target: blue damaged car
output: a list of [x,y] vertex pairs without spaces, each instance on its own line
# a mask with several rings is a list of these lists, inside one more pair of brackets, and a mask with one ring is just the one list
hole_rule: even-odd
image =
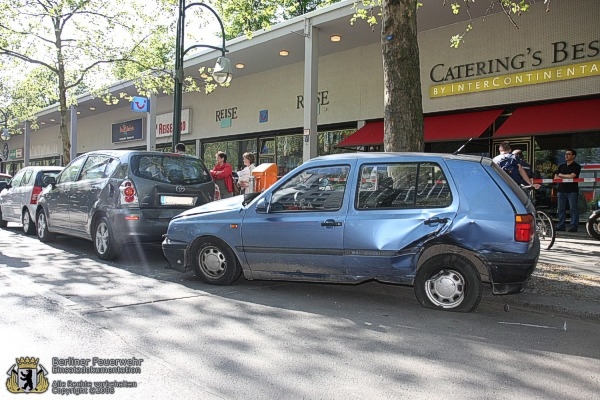
[[236,281],[242,273],[246,279],[352,283],[374,280],[387,283],[413,285],[417,299],[423,306],[436,309],[467,312],[475,309],[481,301],[483,284],[490,284],[494,294],[513,294],[523,290],[536,266],[541,246],[535,232],[534,207],[526,194],[491,159],[484,157],[421,153],[357,153],[325,156],[312,159],[293,170],[262,193],[253,193],[213,202],[185,211],[172,219],[162,245],[164,254],[174,269],[184,272],[192,268],[199,279],[210,284],[227,285]]

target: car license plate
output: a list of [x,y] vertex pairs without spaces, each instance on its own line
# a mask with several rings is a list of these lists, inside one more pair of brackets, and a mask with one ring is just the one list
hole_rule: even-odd
[[191,206],[195,204],[196,202],[196,197],[173,196],[164,196],[164,195],[160,197],[161,205],[187,205]]

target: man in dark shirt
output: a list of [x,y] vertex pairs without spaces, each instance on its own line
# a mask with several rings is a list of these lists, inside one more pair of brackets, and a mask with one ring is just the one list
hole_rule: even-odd
[[[566,206],[568,201],[570,212],[570,225],[569,232],[577,232],[579,223],[578,202],[578,198],[579,190],[577,182],[563,182],[558,184],[557,192],[558,208],[558,215],[559,219],[556,231],[565,231],[566,215]],[[566,149],[565,156],[566,164],[560,164],[554,177],[555,179],[559,178],[564,179],[574,179],[579,177],[581,170],[581,166],[574,161],[576,156],[576,151],[572,149]]]

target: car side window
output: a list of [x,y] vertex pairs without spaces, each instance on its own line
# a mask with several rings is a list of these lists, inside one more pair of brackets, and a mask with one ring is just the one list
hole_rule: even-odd
[[367,165],[362,166],[359,174],[358,191],[356,198],[356,209],[397,209],[431,207],[448,207],[452,201],[452,194],[448,186],[443,170],[436,163],[418,163],[398,163]]
[[347,176],[351,167],[344,165],[342,166],[332,166],[312,168],[301,172],[290,179],[273,193],[271,204],[271,212],[327,211],[336,211],[341,209],[345,191],[347,184]]
[[[80,175],[79,180],[83,180],[98,179],[106,178],[112,170],[109,171],[109,167],[111,164],[112,159],[108,156],[102,155],[90,155],[83,166],[82,171]],[[112,168],[114,169],[114,165]]]
[[13,188],[21,186],[20,185],[24,175],[24,171],[20,171],[22,172],[17,173],[12,179],[10,183]]
[[73,161],[64,169],[59,178],[57,183],[63,183],[72,182],[76,180],[79,174],[82,165],[86,158],[87,157],[83,156]]
[[32,178],[33,172],[30,168],[29,170],[27,170],[23,176],[23,178],[21,181],[20,185],[23,186],[32,186],[33,184]]

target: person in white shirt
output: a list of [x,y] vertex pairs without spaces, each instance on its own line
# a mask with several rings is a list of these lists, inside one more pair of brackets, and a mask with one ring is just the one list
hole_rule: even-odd
[[252,192],[248,190],[249,186],[250,178],[255,167],[254,163],[255,159],[252,153],[247,152],[243,154],[243,160],[245,168],[238,172],[238,184],[241,189],[241,193],[243,194],[247,192],[249,193]]

